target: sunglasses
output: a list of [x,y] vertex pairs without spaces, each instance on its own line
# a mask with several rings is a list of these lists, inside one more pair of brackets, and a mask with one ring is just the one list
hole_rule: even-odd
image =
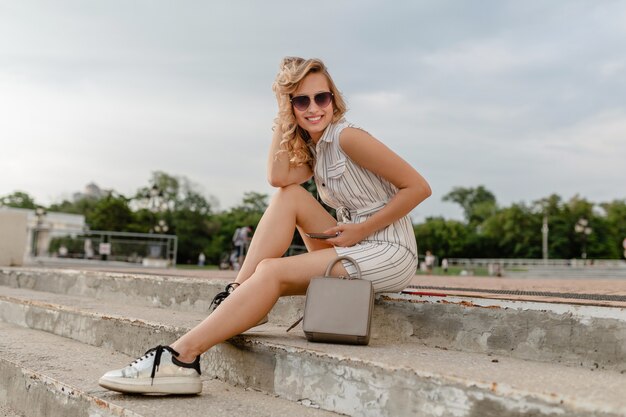
[[[301,95],[300,96],[291,97],[290,101],[295,108],[300,111],[304,111],[308,109],[311,104],[311,96]],[[331,102],[334,95],[330,92],[323,92],[314,94],[313,99],[318,107],[323,108],[327,107]]]

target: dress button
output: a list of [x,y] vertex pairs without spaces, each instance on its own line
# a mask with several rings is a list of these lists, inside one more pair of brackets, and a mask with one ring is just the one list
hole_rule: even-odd
[[322,183],[322,187],[325,187],[326,186],[325,183]]

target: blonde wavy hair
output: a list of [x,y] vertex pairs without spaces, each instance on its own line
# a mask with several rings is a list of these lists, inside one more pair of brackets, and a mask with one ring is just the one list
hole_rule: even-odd
[[272,86],[278,102],[278,115],[274,122],[282,131],[281,150],[276,153],[288,152],[290,164],[296,166],[307,164],[313,166],[314,160],[308,145],[310,138],[309,134],[297,124],[290,99],[304,78],[311,73],[322,73],[328,81],[330,91],[333,95],[333,114],[332,123],[336,122],[344,116],[347,110],[346,104],[341,94],[334,83],[324,63],[318,59],[305,59],[297,57],[286,57],[281,61],[280,69]]

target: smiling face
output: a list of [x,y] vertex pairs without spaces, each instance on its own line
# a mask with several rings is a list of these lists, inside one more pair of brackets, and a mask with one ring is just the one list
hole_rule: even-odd
[[313,98],[318,93],[331,91],[329,85],[327,78],[321,73],[309,73],[302,81],[291,97],[302,96],[310,96],[311,102],[308,108],[302,111],[292,106],[293,111],[298,125],[308,133],[315,144],[320,139],[325,129],[332,122],[334,105],[333,100],[325,107],[320,107]]

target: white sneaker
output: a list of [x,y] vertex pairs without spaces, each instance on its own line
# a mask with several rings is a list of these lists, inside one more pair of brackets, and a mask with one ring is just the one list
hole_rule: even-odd
[[184,363],[177,360],[178,352],[168,346],[158,346],[149,350],[142,356],[124,368],[107,372],[99,380],[99,385],[110,390],[126,393],[190,394],[196,394],[202,392],[202,385],[199,358],[198,356],[193,363]]

